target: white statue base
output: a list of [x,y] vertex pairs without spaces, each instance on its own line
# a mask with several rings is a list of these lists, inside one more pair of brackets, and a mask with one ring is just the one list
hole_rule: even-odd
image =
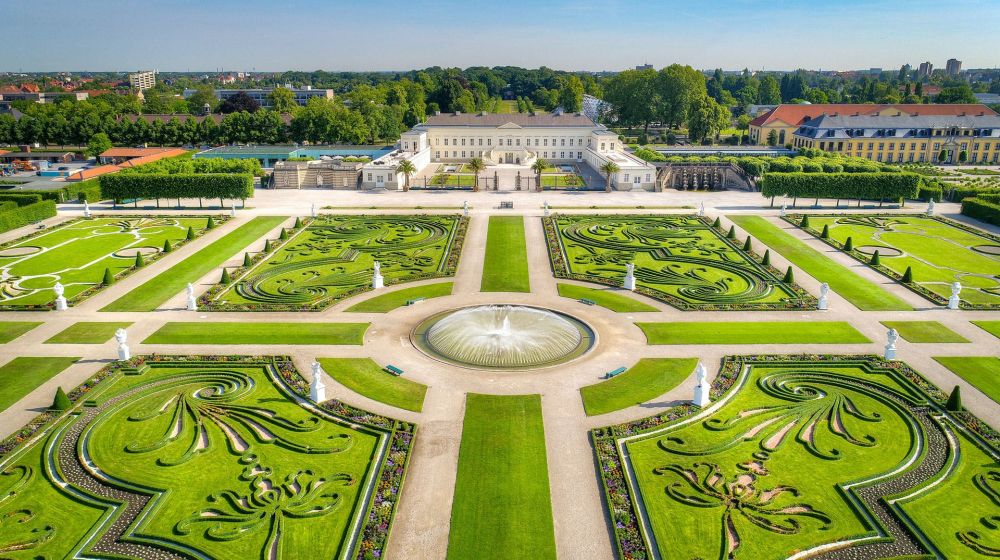
[[631,275],[627,275],[624,280],[623,284],[623,288],[626,290],[634,291],[636,286],[635,277]]
[[197,302],[195,298],[193,297],[189,297],[187,301],[187,305],[186,307],[188,311],[197,311]]
[[66,311],[68,308],[67,299],[63,296],[59,296],[55,301],[55,309],[58,311]]
[[118,359],[121,361],[126,361],[130,359],[130,351],[129,347],[125,344],[121,344],[118,348]]
[[887,360],[896,360],[896,346],[892,345],[885,346],[884,357]]
[[373,277],[372,284],[372,289],[379,289],[384,287],[384,280],[382,275],[377,275]]
[[820,310],[824,311],[828,310],[828,298],[825,296],[821,296],[818,300],[818,302],[817,309]]
[[960,302],[960,298],[957,296],[951,296],[948,301],[948,309],[955,310],[959,309]]
[[706,384],[699,384],[695,389],[694,398],[692,402],[695,405],[705,409],[710,403],[710,387]]

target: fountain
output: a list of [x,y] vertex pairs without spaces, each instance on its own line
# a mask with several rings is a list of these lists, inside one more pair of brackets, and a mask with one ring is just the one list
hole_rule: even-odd
[[454,310],[435,315],[422,322],[413,332],[412,339],[416,346],[432,356],[455,364],[478,368],[501,369],[520,369],[549,366],[575,358],[587,351],[593,345],[593,333],[586,325],[564,314],[534,307],[513,305],[483,305]]

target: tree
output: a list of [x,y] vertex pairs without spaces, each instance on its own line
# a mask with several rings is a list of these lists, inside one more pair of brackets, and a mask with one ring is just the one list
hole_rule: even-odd
[[689,136],[695,141],[707,140],[713,138],[724,128],[731,124],[731,114],[727,108],[720,105],[713,99],[707,95],[702,95],[692,101],[689,111],[688,120]]
[[938,157],[938,162],[941,163],[945,163],[948,156],[948,154],[947,150],[943,149],[939,152]]
[[242,90],[234,95],[226,99],[220,104],[218,109],[220,113],[226,114],[240,112],[244,111],[248,113],[253,113],[260,109],[259,103]]
[[543,158],[537,158],[530,168],[536,173],[537,184],[535,189],[539,192],[543,191],[542,182],[542,175],[543,171],[549,167],[549,163]]
[[223,270],[220,281],[220,284],[227,285],[231,283],[231,277],[229,272],[227,268],[223,268]]
[[290,90],[283,87],[275,87],[268,95],[268,100],[270,101],[272,110],[278,113],[292,113],[298,106],[296,102],[294,93]]
[[403,192],[408,192],[410,185],[410,178],[417,170],[413,163],[407,159],[403,159],[396,169],[396,173],[404,175],[404,179]]
[[943,88],[939,94],[933,98],[934,103],[939,104],[974,103],[978,102],[971,88],[968,84],[963,84],[959,86],[947,87]]
[[629,127],[642,125],[645,132],[650,122],[655,118],[658,105],[658,96],[656,92],[655,83],[657,73],[653,70],[627,70],[617,74],[609,79],[605,85],[605,99],[612,107],[612,117],[620,126]]
[[901,282],[908,284],[913,283],[913,276],[912,267],[908,266],[905,271],[902,277]]
[[959,163],[964,163],[968,161],[968,153],[966,150],[962,150],[959,152],[958,159]]
[[559,90],[559,105],[567,112],[574,113],[582,111],[582,102],[584,91],[584,87],[582,81],[576,76],[570,76],[562,80],[562,84]]
[[86,154],[89,157],[96,157],[113,147],[110,139],[107,134],[102,132],[96,134],[91,137],[87,145]]
[[144,267],[145,263],[141,252],[137,252],[135,257],[134,266],[136,269]]
[[618,173],[620,169],[618,165],[611,161],[607,161],[600,167],[600,171],[606,175],[606,192],[612,192],[612,180],[614,175]]
[[667,127],[678,127],[689,119],[692,100],[701,97],[708,97],[705,78],[702,73],[688,66],[673,64],[658,72],[655,77],[655,95],[652,100],[656,104],[655,109],[656,115]]
[[773,129],[768,132],[767,138],[767,146],[776,146],[778,142],[778,134],[776,130]]
[[479,192],[479,186],[478,182],[479,174],[485,169],[485,165],[482,159],[478,158],[472,158],[467,165],[472,172],[474,177],[473,182],[473,192]]
[[187,98],[188,112],[192,114],[204,114],[205,105],[208,105],[210,112],[216,108],[219,104],[218,98],[216,96],[212,87],[207,85],[202,85],[195,88],[195,92]]
[[72,403],[65,392],[62,387],[58,387],[52,404],[50,409],[56,411],[65,411],[72,407]]
[[110,268],[105,268],[102,280],[102,284],[105,286],[111,286],[114,282],[114,275],[111,273]]
[[760,81],[758,103],[766,105],[781,104],[781,92],[779,82],[771,75],[765,75]]
[[955,385],[946,403],[945,409],[951,412],[959,412],[963,410],[961,398],[960,386]]
[[794,283],[794,275],[793,270],[790,265],[786,270],[786,272],[782,280],[782,282],[786,284],[790,284]]

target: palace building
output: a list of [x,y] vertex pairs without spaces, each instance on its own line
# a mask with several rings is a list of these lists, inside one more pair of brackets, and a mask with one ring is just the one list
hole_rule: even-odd
[[395,171],[401,160],[410,160],[418,170],[437,163],[464,163],[479,157],[488,166],[531,166],[538,158],[554,164],[585,164],[598,171],[607,161],[612,161],[620,168],[612,184],[619,190],[652,190],[656,175],[654,166],[626,152],[616,134],[581,113],[511,114],[482,113],[470,114],[457,113],[436,113],[401,135],[398,149],[366,165],[362,181],[365,188],[398,188],[404,179]]

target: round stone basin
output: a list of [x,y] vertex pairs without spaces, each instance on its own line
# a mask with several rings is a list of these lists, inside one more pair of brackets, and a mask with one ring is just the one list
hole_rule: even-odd
[[571,360],[587,352],[594,344],[594,333],[586,324],[568,315],[547,309],[517,305],[481,305],[443,312],[425,319],[412,332],[411,339],[416,347],[433,357],[457,365],[474,368],[514,370],[546,367]]

